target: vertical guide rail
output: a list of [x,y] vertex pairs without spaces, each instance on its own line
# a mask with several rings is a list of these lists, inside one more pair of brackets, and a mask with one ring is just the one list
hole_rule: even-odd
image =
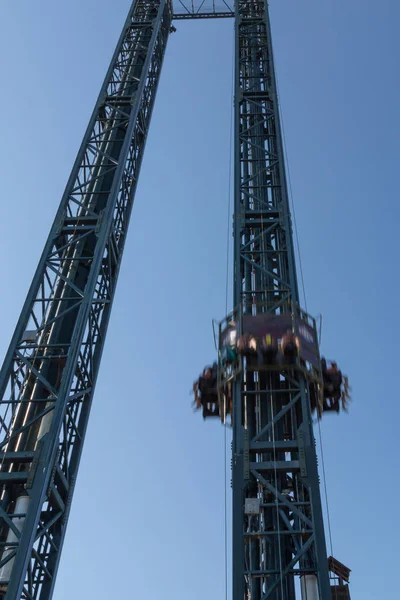
[[[233,453],[232,457],[233,507],[233,600],[306,600],[312,586],[321,600],[331,599],[315,445],[311,417],[308,380],[305,372],[296,367],[265,371],[248,370],[244,359],[244,368],[238,373],[233,389]],[[267,0],[237,0],[235,8],[235,124],[234,305],[241,314],[256,314],[267,312],[275,314],[296,313],[299,299],[278,105]]]
[[169,0],[136,0],[130,10],[85,135],[0,373],[0,596],[8,600],[27,599],[48,600],[52,597],[95,386],[141,164],[172,18],[172,7]]

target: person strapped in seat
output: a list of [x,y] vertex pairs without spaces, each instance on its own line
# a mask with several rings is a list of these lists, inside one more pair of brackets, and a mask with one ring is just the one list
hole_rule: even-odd
[[203,408],[203,418],[210,417],[219,417],[219,408],[217,386],[217,362],[210,366],[205,367],[202,374],[193,386],[194,398],[194,404],[197,409]]
[[285,362],[289,364],[294,364],[298,355],[300,351],[300,343],[298,337],[289,329],[282,337],[280,344],[280,350],[282,355]]
[[275,339],[268,333],[262,338],[259,346],[260,356],[261,362],[268,365],[276,363],[278,351],[278,347]]
[[236,326],[234,322],[230,322],[226,332],[225,333],[223,343],[222,343],[220,356],[223,366],[230,365],[235,362],[237,358],[236,341]]
[[238,339],[237,346],[238,352],[247,358],[249,358],[257,356],[257,342],[254,336],[245,333]]
[[324,397],[323,408],[324,411],[336,411],[338,414],[340,410],[340,399],[342,403],[342,409],[347,412],[347,405],[350,398],[349,393],[350,389],[347,376],[343,376],[335,361],[331,361],[330,367],[328,367],[326,359],[322,357],[321,362],[321,366],[323,381],[323,393]]

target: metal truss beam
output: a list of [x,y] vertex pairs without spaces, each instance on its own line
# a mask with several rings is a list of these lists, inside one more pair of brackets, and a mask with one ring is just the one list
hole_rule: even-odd
[[75,163],[0,373],[0,549],[0,593],[8,600],[24,599],[49,600],[52,596],[106,333],[143,154],[172,18],[172,6],[169,0],[136,0],[130,10]]
[[[294,600],[299,597],[294,578],[299,577],[304,587],[305,576],[316,576],[320,600],[331,600],[316,455],[310,408],[308,376],[299,368],[263,371],[249,370],[244,359],[233,388],[233,600]],[[267,0],[238,0],[235,6],[235,186],[234,241],[235,248],[234,305],[240,315],[254,315],[264,312],[299,315],[299,300],[276,86]],[[249,500],[255,501],[256,511],[249,510]]]
[[173,20],[198,19],[223,18],[230,18],[234,17],[233,1],[229,0],[173,0],[173,7],[174,9]]
[[228,11],[224,12],[215,12],[193,13],[175,13],[173,16],[173,20],[182,20],[203,19],[227,18],[234,18],[234,12]]

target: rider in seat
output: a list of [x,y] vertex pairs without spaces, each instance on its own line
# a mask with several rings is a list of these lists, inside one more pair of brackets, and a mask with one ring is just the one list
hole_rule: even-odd
[[281,352],[283,356],[285,362],[289,364],[294,364],[299,353],[299,341],[297,337],[290,329],[282,337],[280,345]]
[[203,418],[214,416],[219,416],[219,409],[217,387],[217,363],[213,363],[212,367],[206,367],[203,372],[194,388],[195,388],[195,403],[197,408],[203,407]]
[[336,362],[332,362],[330,368],[326,372],[329,378],[330,383],[333,387],[333,398],[339,400],[341,393],[341,387],[343,379],[341,371],[338,368]]
[[239,339],[237,345],[239,352],[243,355],[247,357],[255,356],[257,352],[257,343],[255,338],[251,335],[247,334],[243,334]]
[[[340,410],[340,400],[342,400],[342,408],[347,412],[347,401],[350,397],[349,394],[348,377],[343,376],[335,361],[331,361],[331,365],[328,369],[325,358],[321,358],[321,365],[324,389],[323,390],[324,394],[323,411],[336,411],[338,414]],[[344,385],[342,391],[342,383]]]
[[236,343],[236,333],[235,324],[232,322],[229,324],[230,330],[227,336],[225,336],[225,343],[223,343],[221,350],[221,360],[224,365],[229,365],[235,362],[237,358]]
[[247,366],[249,368],[256,368],[258,361],[258,356],[257,341],[255,337],[249,334],[243,334],[239,339],[237,343],[238,352],[246,358]]
[[278,348],[275,339],[268,333],[261,341],[260,348],[261,362],[268,365],[275,364],[278,352]]

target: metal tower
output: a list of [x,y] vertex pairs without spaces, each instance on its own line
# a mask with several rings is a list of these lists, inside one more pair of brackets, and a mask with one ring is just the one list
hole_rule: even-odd
[[[266,0],[237,0],[234,11],[222,0],[221,9],[180,5],[180,12],[173,14],[172,0],[136,0],[130,10],[39,263],[0,374],[0,598],[50,600],[52,596],[91,405],[148,130],[172,19],[234,17],[236,35],[235,116],[234,313],[240,319],[251,314],[290,314],[294,318],[305,318],[298,306],[298,294],[267,5]],[[309,398],[309,377],[300,368],[261,373],[248,370],[245,363],[234,382],[233,452],[233,600],[296,600],[331,599]],[[295,574],[300,577],[302,594],[296,593]]]
[[1,463],[0,543],[3,550],[0,565],[0,585],[6,600],[28,599],[47,600],[52,596],[97,376],[148,130],[172,18],[172,4],[166,0],[136,0],[130,10],[53,224],[8,351],[0,375],[0,439]]
[[[310,407],[308,371],[300,367],[261,371],[247,369],[246,363],[235,376],[233,396],[233,600],[273,600],[316,599],[327,600],[331,598],[315,446]],[[287,316],[294,326],[300,322],[318,345],[314,323],[300,309],[286,177],[268,8],[265,0],[237,0],[235,8],[235,103],[234,302],[234,320],[241,323],[246,316],[267,314]]]

